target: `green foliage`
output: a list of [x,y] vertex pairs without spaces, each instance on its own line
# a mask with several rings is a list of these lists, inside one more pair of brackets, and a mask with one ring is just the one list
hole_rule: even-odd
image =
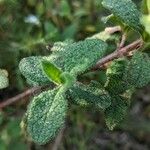
[[121,59],[114,60],[107,70],[106,75],[107,73],[107,80],[105,84],[105,88],[111,93],[114,94],[118,94],[123,93],[126,89],[126,83],[124,83],[122,79],[124,74],[125,67],[127,66],[127,60],[124,58],[119,58]]
[[120,96],[114,95],[112,97],[111,95],[112,101],[111,106],[106,109],[105,112],[105,116],[106,124],[110,130],[113,130],[116,125],[118,125],[119,122],[123,120],[127,112],[128,108],[128,103],[129,105],[128,99],[126,99]]
[[120,21],[127,26],[128,26],[141,33],[143,32],[143,28],[141,24],[140,23],[140,17],[141,15],[136,6],[131,0],[103,0],[102,5],[103,3],[103,6],[111,11]]
[[146,85],[150,82],[150,58],[146,53],[142,53],[139,52],[135,53],[130,61],[126,67],[125,72],[123,78],[124,82],[129,86],[134,86],[132,87],[140,88]]
[[53,90],[44,92],[34,98],[30,104],[28,108],[27,115],[27,129],[29,133],[34,141],[39,143],[40,144],[44,144],[56,136],[57,132],[62,128],[66,114],[67,106],[67,102],[65,98],[63,93],[59,90],[61,89],[55,89]]
[[59,84],[62,83],[61,76],[62,71],[59,69],[54,65],[48,61],[42,61],[42,64],[43,70],[46,74],[48,78],[52,81],[54,81],[54,82]]
[[62,68],[63,71],[73,73],[71,74],[77,75],[82,73],[93,66],[98,60],[98,59],[103,57],[105,55],[107,48],[107,44],[104,42],[100,40],[96,39],[86,39],[86,40],[78,42],[69,43],[63,46],[59,45],[54,45],[53,49],[52,47],[53,54],[52,52],[51,58],[52,62],[58,67]]
[[21,72],[26,78],[28,82],[29,83],[34,85],[38,85],[45,84],[49,83],[49,80],[42,70],[41,60],[43,60],[42,57],[37,57],[31,56],[33,57],[29,57],[22,59],[19,65],[19,68]]
[[76,83],[69,91],[69,95],[72,101],[77,104],[83,106],[88,106],[92,107],[92,106],[99,109],[103,109],[103,110],[110,106],[111,102],[111,99],[107,91],[100,86],[99,87],[99,83],[93,83],[95,82],[88,84],[90,85],[85,85],[81,83]]
[[8,78],[8,74],[6,70],[4,70],[0,69],[0,89],[6,88],[9,84]]
[[[113,14],[105,19],[105,21],[111,19],[113,23],[119,24],[122,28],[122,32],[113,32],[106,30],[80,41],[76,42],[72,40],[67,40],[63,42],[55,42],[52,47],[50,52],[45,56],[35,56],[24,58],[21,61],[19,67],[21,72],[30,83],[34,85],[42,85],[54,83],[57,84],[55,88],[51,90],[49,89],[34,97],[29,106],[26,115],[25,121],[24,123],[27,128],[27,131],[32,140],[40,144],[46,144],[47,142],[55,137],[63,126],[67,112],[68,101],[78,105],[91,107],[91,109],[100,110],[104,111],[107,126],[111,130],[115,128],[125,116],[129,106],[131,96],[136,88],[140,88],[146,85],[150,82],[150,58],[146,53],[140,52],[134,52],[132,57],[124,57],[116,59],[109,64],[103,64],[107,67],[105,71],[99,70],[99,75],[103,73],[103,78],[99,77],[99,79],[95,78],[88,80],[89,81],[84,80],[85,74],[91,73],[91,70],[97,62],[108,54],[112,53],[116,48],[119,52],[118,45],[121,40],[122,34],[130,35],[128,31],[135,31],[139,33],[143,36],[143,39],[148,38],[147,33],[150,30],[146,26],[145,22],[141,24],[140,20],[141,14],[134,3],[130,0],[103,0],[102,4],[106,8],[110,10]],[[59,31],[57,27],[60,26],[62,35],[66,38],[73,38],[78,29],[78,26],[83,24],[78,20],[89,13],[85,10],[80,11],[74,15],[72,15],[73,10],[71,9],[69,1],[64,0],[56,7],[62,14],[57,14],[58,18],[53,16],[52,21],[43,21],[43,26],[46,33],[44,33],[44,38],[40,38],[34,43],[46,43],[47,40],[53,39],[61,40],[60,36],[55,37],[55,35],[60,35]],[[36,8],[38,16],[43,18],[49,16],[44,14],[44,5],[39,1]],[[75,20],[75,22],[68,25],[64,24],[61,17],[63,17],[68,20]],[[46,5],[52,8],[52,15],[54,3],[52,2],[45,1]],[[37,2],[33,1],[32,2],[28,2],[30,6],[34,6]],[[84,30],[95,30],[90,25]],[[121,52],[117,55],[121,57]],[[114,56],[115,51],[110,57]],[[65,25],[68,27],[63,29]],[[135,37],[139,37],[138,33]],[[96,71],[92,70],[95,74]],[[39,21],[39,27],[41,22]]]
[[131,59],[132,60],[127,60],[126,58],[120,59],[115,60],[110,66],[107,70],[107,80],[105,86],[105,87],[109,92],[112,99],[111,104],[112,105],[105,110],[106,122],[107,126],[112,130],[124,117],[126,113],[131,96],[134,91],[135,88],[140,88],[150,83],[150,59],[147,54],[140,52],[136,52]]

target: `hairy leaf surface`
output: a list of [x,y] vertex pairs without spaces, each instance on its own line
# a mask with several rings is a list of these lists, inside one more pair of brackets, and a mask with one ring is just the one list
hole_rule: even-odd
[[125,72],[123,78],[124,82],[129,86],[133,86],[137,88],[140,88],[148,84],[149,82],[150,84],[150,57],[145,53],[140,52],[136,52],[133,56],[131,60],[129,62],[125,70]]
[[140,23],[140,15],[141,15],[136,6],[131,0],[103,0],[103,2],[102,3],[104,7],[108,9],[117,17],[125,24],[130,27],[134,29],[135,30],[139,31],[141,33],[143,32],[143,28],[141,24]]
[[121,59],[114,60],[107,70],[107,80],[105,84],[105,89],[109,91],[110,93],[115,94],[120,94],[124,92],[126,89],[127,91],[127,87],[126,84],[123,80],[123,78],[122,80],[125,70],[125,68],[127,64],[127,60],[124,58],[119,58]]
[[104,42],[100,40],[96,39],[88,39],[83,41],[77,42],[75,42],[71,44],[61,46],[56,44],[53,48],[53,52],[49,60],[57,66],[61,68],[62,68],[62,70],[66,72],[70,72],[73,74],[77,75],[92,67],[97,61],[105,55],[107,48],[107,44]]
[[93,83],[89,85],[85,85],[81,83],[77,83],[69,90],[69,94],[74,103],[78,104],[82,106],[93,106],[101,109],[105,109],[110,106],[111,102],[111,99],[108,93],[108,92],[103,89],[101,88],[103,87],[96,87],[98,86],[94,83]]
[[30,135],[34,141],[40,144],[44,144],[48,142],[49,140],[54,138],[62,126],[63,126],[67,108],[67,102],[63,93],[60,89],[55,89],[53,90],[44,92],[34,98],[32,102],[30,104],[28,108],[27,115],[27,130]]
[[8,74],[6,70],[4,70],[0,69],[0,89],[6,88],[9,84],[8,78]]
[[32,56],[30,57],[24,58],[20,61],[19,68],[21,72],[29,82],[31,84],[35,85],[39,85],[46,84],[50,82],[46,75],[44,73],[42,69],[41,60],[43,60],[43,58],[41,56],[37,57]]
[[123,98],[119,96],[112,96],[112,102],[111,106],[106,109],[105,112],[105,116],[106,124],[110,130],[113,130],[115,126],[117,126],[120,122],[121,121],[123,120],[127,112],[129,103],[128,100]]

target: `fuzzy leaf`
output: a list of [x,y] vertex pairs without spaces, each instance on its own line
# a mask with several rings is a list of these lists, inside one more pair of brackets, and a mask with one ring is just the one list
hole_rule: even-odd
[[51,81],[56,82],[54,83],[61,84],[62,82],[61,76],[62,72],[62,71],[53,64],[48,61],[44,60],[46,61],[42,61],[42,64],[43,70],[47,76],[50,80]]
[[101,88],[103,87],[97,87],[96,83],[92,83],[89,85],[85,85],[81,83],[76,83],[69,91],[69,95],[73,102],[82,106],[93,106],[101,109],[105,109],[110,106],[111,102],[111,99],[108,93],[103,89]]
[[114,60],[107,70],[106,74],[107,76],[107,80],[105,84],[105,89],[109,91],[110,93],[115,94],[120,94],[126,91],[127,89],[126,83],[124,82],[122,78],[123,78],[124,71],[127,64],[127,60],[124,58],[119,58],[121,59]]
[[145,53],[140,52],[136,52],[133,56],[131,60],[129,62],[125,70],[125,72],[123,78],[124,82],[129,86],[133,86],[137,88],[140,88],[148,84],[149,82],[150,84],[150,57]]
[[92,67],[97,61],[105,55],[107,48],[107,44],[104,42],[100,40],[96,39],[88,39],[83,41],[77,42],[75,42],[71,44],[62,45],[62,46],[56,43],[52,49],[53,52],[50,59],[52,60],[49,60],[64,71],[66,72],[70,72],[75,75],[77,75]]
[[21,72],[30,83],[34,85],[39,85],[46,84],[50,82],[46,75],[44,73],[42,69],[41,60],[43,60],[43,58],[39,56],[40,57],[35,57],[34,56],[30,57],[24,58],[20,61],[19,68]]
[[120,122],[121,121],[122,121],[125,116],[127,112],[129,103],[128,100],[123,98],[119,96],[112,96],[112,102],[111,106],[106,109],[105,112],[105,116],[106,124],[110,130],[113,130],[115,126],[117,126]]
[[54,138],[62,126],[63,126],[67,108],[67,102],[65,99],[64,95],[60,89],[55,89],[53,90],[44,92],[34,98],[32,102],[30,104],[27,111],[27,131],[34,141],[40,144],[44,144],[48,142],[49,140]]
[[150,14],[148,15],[143,15],[141,18],[141,22],[145,28],[145,29],[148,34],[150,34]]
[[130,27],[134,29],[135,30],[139,31],[141,33],[143,32],[143,28],[141,24],[140,23],[140,15],[141,15],[136,6],[131,0],[103,0],[102,4],[103,4],[104,7],[108,9],[119,19],[125,24]]
[[0,69],[0,89],[6,88],[9,84],[8,78],[8,74],[6,70],[4,70]]

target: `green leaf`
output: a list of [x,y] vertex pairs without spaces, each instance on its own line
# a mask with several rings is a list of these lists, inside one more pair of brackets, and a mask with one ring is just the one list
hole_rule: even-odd
[[125,68],[127,64],[127,60],[124,58],[121,58],[114,60],[108,68],[106,73],[107,77],[107,80],[105,84],[105,89],[109,91],[110,93],[115,94],[120,94],[126,91],[127,89],[126,83],[123,80],[123,75],[125,71]]
[[142,0],[141,5],[141,12],[144,14],[149,14],[150,10],[149,11],[150,8],[148,8],[148,3],[150,3],[150,0]]
[[131,86],[138,88],[140,88],[148,84],[149,82],[150,84],[150,57],[145,53],[140,52],[136,52],[133,56],[131,60],[129,62],[125,70],[125,72],[123,78],[123,79],[126,84],[126,85]]
[[93,106],[97,108],[104,109],[105,109],[110,106],[111,102],[111,99],[107,91],[105,91],[101,86],[100,87],[98,83],[92,83],[88,85],[85,85],[81,83],[77,83],[69,90],[68,94],[73,102],[73,103],[78,104],[82,106]]
[[106,124],[110,130],[113,130],[114,128],[115,127],[123,120],[127,112],[129,105],[129,104],[128,100],[123,98],[119,96],[112,96],[112,102],[111,106],[106,109],[105,112],[105,116]]
[[131,0],[103,0],[102,5],[106,8],[110,10],[116,17],[126,25],[130,27],[136,31],[139,31],[141,33],[143,32],[143,28],[141,24],[140,23],[140,15],[141,15],[136,6]]
[[141,20],[141,22],[145,28],[146,32],[150,34],[150,15],[142,15]]
[[53,63],[58,67],[62,69],[63,71],[73,73],[71,74],[77,75],[84,72],[85,70],[89,69],[101,58],[105,55],[107,48],[107,44],[104,42],[100,40],[96,39],[88,39],[86,40],[69,44],[62,44],[62,46],[57,44],[52,48],[53,54],[52,52],[51,59],[52,63]]
[[4,70],[0,69],[0,89],[2,89],[8,87],[9,83],[8,78],[8,74],[6,70]]
[[53,64],[51,62],[44,60],[46,61],[42,61],[42,64],[43,70],[49,79],[51,81],[55,83],[60,84],[62,83],[62,81],[61,77],[62,71]]
[[40,144],[44,144],[55,137],[58,132],[63,126],[66,114],[67,108],[67,101],[65,100],[64,91],[60,88],[59,90],[58,88],[53,90],[44,92],[34,98],[30,104],[27,111],[27,130],[32,139],[36,142]]
[[46,75],[44,73],[42,69],[41,60],[43,60],[43,58],[41,56],[37,57],[32,56],[32,57],[23,58],[20,62],[19,67],[19,68],[21,72],[29,82],[30,83],[34,85],[41,85],[46,84],[50,82]]

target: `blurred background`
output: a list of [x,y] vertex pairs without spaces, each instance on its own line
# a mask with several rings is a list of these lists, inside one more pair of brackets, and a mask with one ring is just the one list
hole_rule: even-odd
[[[22,92],[30,88],[26,83],[24,79],[21,75],[18,68],[19,61],[24,57],[34,55],[46,55],[50,54],[50,49],[55,41],[61,41],[68,39],[80,40],[92,35],[105,29],[105,25],[101,20],[101,18],[109,13],[101,7],[101,0],[0,0],[0,68],[7,70],[9,79],[9,85],[6,89],[0,90],[0,102],[1,102]],[[64,129],[55,140],[44,146],[39,146],[26,140],[22,134],[20,127],[20,122],[26,110],[27,105],[31,98],[25,98],[14,104],[4,108],[0,113],[0,150],[57,150],[55,149],[64,150],[150,150],[150,85],[139,90],[133,95],[131,107],[128,115],[121,125],[113,131],[108,130],[104,122],[103,114],[87,108],[85,109],[78,106],[71,106],[66,120],[66,124]],[[136,4],[140,7],[140,1],[136,0]]]

